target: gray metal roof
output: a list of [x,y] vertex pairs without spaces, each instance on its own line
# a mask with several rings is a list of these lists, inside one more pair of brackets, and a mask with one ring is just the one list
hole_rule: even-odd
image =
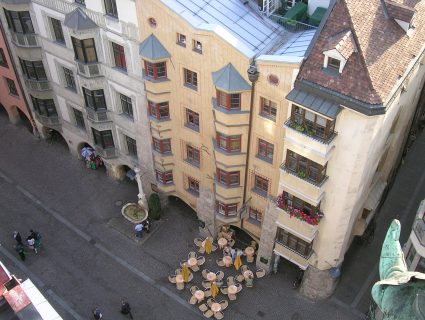
[[285,98],[301,106],[323,115],[330,118],[335,119],[341,108],[339,104],[316,95],[305,91],[294,88]]
[[83,10],[79,7],[78,6],[75,10],[65,15],[64,25],[72,29],[77,31],[90,29],[97,28],[98,26],[94,21],[89,18]]
[[155,61],[158,60],[162,60],[171,57],[170,53],[169,53],[156,37],[152,34],[142,42],[139,46],[139,54],[144,58]]
[[236,92],[247,91],[251,89],[250,85],[239,73],[230,62],[228,65],[217,71],[212,73],[213,81],[217,89],[222,90],[228,92]]

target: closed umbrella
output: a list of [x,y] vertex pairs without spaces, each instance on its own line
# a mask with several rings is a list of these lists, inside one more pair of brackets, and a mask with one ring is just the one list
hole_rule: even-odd
[[219,292],[218,285],[217,287],[216,282],[212,282],[211,287],[211,294],[214,299],[218,294]]
[[184,263],[182,267],[182,274],[183,280],[184,282],[188,282],[190,274],[188,267],[186,263]]
[[236,270],[240,270],[239,269],[241,266],[242,265],[241,258],[238,254],[235,259],[234,264]]
[[209,237],[207,237],[207,239],[205,241],[205,251],[208,255],[209,254],[212,252],[212,243]]

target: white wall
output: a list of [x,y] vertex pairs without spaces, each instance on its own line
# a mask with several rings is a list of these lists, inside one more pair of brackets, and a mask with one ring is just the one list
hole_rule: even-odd
[[309,0],[308,3],[308,14],[311,15],[313,14],[317,7],[319,7],[328,8],[330,1],[331,0]]

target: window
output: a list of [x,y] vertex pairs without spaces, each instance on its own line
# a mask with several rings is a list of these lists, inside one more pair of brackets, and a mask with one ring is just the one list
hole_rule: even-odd
[[263,213],[257,209],[250,207],[249,212],[249,218],[259,222],[262,223]]
[[197,90],[198,83],[197,78],[197,73],[189,70],[188,69],[184,69],[184,81],[185,85],[193,89]]
[[241,95],[242,94],[238,93],[229,94],[222,91],[216,90],[217,105],[220,107],[224,108],[228,110],[240,110],[241,108]]
[[6,78],[5,77],[7,85],[9,92],[9,94],[13,95],[18,96],[18,92],[14,82],[12,79]]
[[130,156],[137,157],[138,153],[137,154],[137,149],[136,140],[127,136],[125,136],[127,147],[128,153]]
[[190,145],[186,145],[186,161],[199,167],[200,165],[200,151],[192,146]]
[[123,114],[127,115],[128,117],[133,118],[133,113],[132,102],[131,98],[122,94],[120,94],[121,107],[122,109]]
[[263,159],[269,162],[272,162],[273,160],[274,149],[274,145],[264,140],[260,139],[258,141],[258,156]]
[[164,154],[171,153],[171,139],[161,139],[153,138],[153,146],[154,150],[160,153]]
[[262,97],[261,100],[260,116],[261,115],[271,119],[275,120],[277,113],[277,106],[275,102],[272,102],[272,101]]
[[81,62],[85,63],[98,62],[94,39],[92,38],[82,40],[72,37],[71,37],[75,55],[75,59]]
[[222,215],[227,216],[236,216],[237,214],[237,203],[227,204],[225,204],[219,201],[216,201],[216,212]]
[[63,67],[64,76],[65,80],[65,84],[66,88],[76,91],[76,85],[74,76],[73,71],[67,68]]
[[294,235],[283,229],[279,228],[278,227],[277,238],[277,242],[291,249],[299,254],[304,257],[307,258],[309,257],[312,250],[312,244],[300,239]]
[[186,109],[186,126],[194,130],[199,131],[200,122],[199,121],[199,114],[189,109]]
[[7,67],[8,67],[8,64],[4,53],[3,48],[0,48],[0,66]]
[[148,100],[149,115],[159,120],[168,119],[169,119],[170,115],[169,114],[169,103],[167,102],[156,103]]
[[75,0],[75,3],[80,4],[85,6],[85,0]]
[[296,174],[299,178],[303,179],[308,180],[314,183],[319,183],[323,181],[325,177],[326,170],[326,166],[322,166],[288,149],[286,160],[286,168]]
[[177,44],[182,45],[180,46],[186,47],[186,36],[182,34],[178,33],[177,34]]
[[156,80],[159,79],[166,79],[167,77],[166,66],[166,62],[150,63],[152,62],[144,61],[145,71],[145,73],[146,77],[151,78]]
[[202,43],[200,41],[194,40],[193,41],[193,50],[198,53],[202,53]]
[[293,104],[291,114],[291,118],[297,131],[303,132],[309,135],[317,137],[324,139],[328,139],[334,134],[335,121],[332,121],[312,112],[300,107]]
[[240,152],[241,150],[241,135],[237,135],[227,136],[217,132],[216,137],[217,147],[228,152]]
[[105,10],[106,14],[113,17],[118,18],[117,6],[116,5],[116,0],[104,0],[105,6]]
[[114,56],[114,60],[115,66],[123,70],[127,71],[126,62],[125,56],[124,47],[115,43],[112,43],[112,47]]
[[94,138],[94,141],[96,145],[101,147],[104,149],[110,148],[114,148],[114,144],[112,132],[113,131],[109,130],[99,131],[93,128],[92,129],[93,134]]
[[240,184],[240,172],[238,171],[228,172],[221,169],[217,168],[217,181],[221,184],[228,186],[239,186]]
[[260,176],[259,175],[255,175],[254,182],[254,191],[260,194],[261,195],[267,195],[268,191],[268,187],[269,183],[268,179]]
[[80,110],[73,108],[74,118],[75,118],[76,126],[82,129],[85,129],[85,123],[84,119],[83,114]]
[[55,41],[60,43],[65,44],[65,41],[62,28],[61,21],[53,18],[50,18],[51,23],[53,31],[54,39]]
[[42,61],[31,61],[23,60],[19,58],[20,64],[24,75],[30,80],[43,81],[47,80],[47,78]]
[[34,30],[29,11],[9,11],[5,9],[4,10],[9,29],[12,29],[14,32],[27,34],[28,33],[34,33]]
[[41,115],[46,117],[57,116],[57,113],[53,99],[39,99],[32,96],[31,97],[31,101],[32,99],[33,106],[37,114]]
[[341,61],[337,59],[329,57],[328,58],[328,62],[327,67],[331,69],[335,70],[339,72],[340,66]]
[[297,209],[310,216],[314,216],[318,214],[320,214],[320,204],[316,207],[307,202],[304,201],[286,192],[282,192],[282,200],[278,202],[277,202],[279,207],[287,211],[291,209],[292,208]]
[[96,110],[94,111],[101,110],[106,110],[107,108],[103,89],[95,90],[92,91],[87,89],[83,87],[83,93],[86,107],[89,108]]
[[195,194],[195,195],[199,196],[199,181],[198,181],[191,177],[188,177],[188,189],[190,192]]
[[166,171],[162,172],[156,169],[155,171],[156,175],[156,179],[159,183],[166,184],[173,184],[173,175],[172,171]]

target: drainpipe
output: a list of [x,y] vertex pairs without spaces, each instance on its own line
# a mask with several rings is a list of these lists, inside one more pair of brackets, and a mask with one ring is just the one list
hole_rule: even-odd
[[[243,206],[245,205],[246,199],[246,195],[248,182],[249,162],[250,151],[251,137],[252,125],[254,110],[255,85],[258,80],[259,76],[259,71],[258,73],[257,68],[255,65],[255,61],[253,61],[247,71],[249,80],[251,83],[251,92],[250,111],[248,127],[247,148],[246,154],[247,152],[245,167],[244,192],[243,190]],[[243,219],[241,219],[241,227],[242,229]]]

